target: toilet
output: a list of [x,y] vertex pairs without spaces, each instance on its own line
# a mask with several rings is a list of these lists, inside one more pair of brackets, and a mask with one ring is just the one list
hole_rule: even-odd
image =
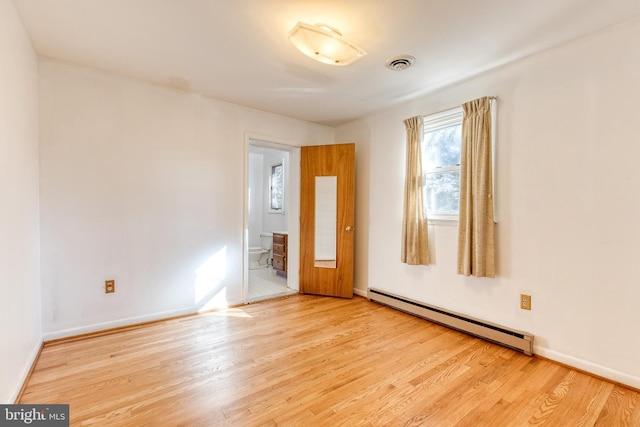
[[268,267],[271,257],[272,241],[273,237],[272,233],[262,232],[264,233],[260,233],[261,243],[261,247],[249,247],[249,270],[264,268]]

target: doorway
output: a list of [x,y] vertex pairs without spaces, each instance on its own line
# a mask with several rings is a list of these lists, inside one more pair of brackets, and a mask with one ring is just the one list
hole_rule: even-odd
[[[298,292],[299,286],[298,272],[299,258],[299,166],[300,148],[260,139],[248,138],[246,155],[245,222],[244,257],[245,261],[243,291],[243,300],[248,303]],[[273,266],[273,236],[275,232],[278,240],[284,235],[288,236],[288,243],[286,247],[286,270],[282,272],[280,252],[282,246],[277,244],[278,262]]]

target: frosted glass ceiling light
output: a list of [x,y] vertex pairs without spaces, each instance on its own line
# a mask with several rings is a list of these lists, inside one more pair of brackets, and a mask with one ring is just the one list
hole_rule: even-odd
[[366,55],[365,51],[349,41],[343,38],[341,33],[331,26],[324,24],[319,24],[311,25],[300,22],[289,32],[289,40],[302,52],[306,55],[318,61],[326,64],[342,66],[347,65]]

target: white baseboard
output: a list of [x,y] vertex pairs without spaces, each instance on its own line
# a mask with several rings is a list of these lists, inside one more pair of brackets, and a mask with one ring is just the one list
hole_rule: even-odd
[[25,383],[33,365],[39,355],[42,344],[42,339],[41,341],[36,342],[27,359],[25,363],[19,376],[17,377],[14,385],[9,392],[9,395],[5,402],[8,404],[13,404],[18,398],[23,386]]
[[622,384],[638,389],[640,389],[640,378],[626,373],[611,369],[607,367],[593,363],[561,353],[534,345],[534,353],[549,359],[563,364],[610,380]]
[[360,296],[367,298],[367,290],[362,290],[357,288],[353,288],[353,293]]
[[[91,333],[148,322],[161,320],[173,317],[195,314],[201,310],[201,306],[194,306],[186,308],[161,312],[145,315],[132,317],[106,322],[93,324],[79,327],[56,331],[48,332],[44,333],[43,338],[44,342],[65,338]],[[241,305],[243,301],[228,301],[227,306]],[[227,307],[217,307],[223,309]]]

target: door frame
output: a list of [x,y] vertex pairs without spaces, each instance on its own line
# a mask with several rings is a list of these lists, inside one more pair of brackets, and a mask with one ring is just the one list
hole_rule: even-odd
[[242,294],[242,300],[245,305],[249,302],[249,263],[248,259],[249,243],[249,147],[256,146],[289,152],[289,167],[287,172],[289,176],[289,186],[285,190],[285,198],[288,202],[288,235],[289,233],[287,260],[287,284],[289,288],[299,291],[300,241],[300,148],[301,144],[293,141],[289,141],[267,136],[249,133],[245,133],[244,140],[244,168],[243,221],[242,251],[243,255]]

